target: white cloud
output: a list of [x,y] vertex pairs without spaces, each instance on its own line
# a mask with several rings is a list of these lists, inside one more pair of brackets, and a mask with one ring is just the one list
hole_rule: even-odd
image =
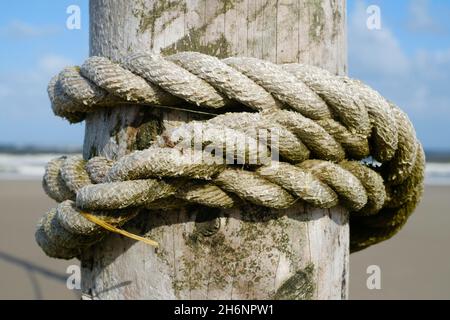
[[[47,93],[47,86],[51,77],[56,74],[66,65],[73,65],[71,61],[66,57],[53,54],[48,54],[37,58],[32,68],[15,68],[8,72],[0,72],[0,111],[2,116],[0,118],[0,143],[28,143],[40,145],[45,144],[63,145],[67,143],[78,145],[82,140],[83,134],[83,125],[72,126],[68,126],[67,122],[53,115]],[[61,131],[63,134],[54,134]]]
[[349,54],[351,62],[350,67],[358,70],[362,69],[375,75],[380,74],[384,75],[388,74],[393,75],[405,73],[409,68],[409,62],[398,42],[389,29],[384,26],[379,30],[368,30],[366,23],[368,16],[366,12],[366,4],[362,1],[356,1],[349,23],[348,33],[349,43]]
[[434,20],[429,11],[429,0],[411,0],[408,10],[409,12],[408,27],[411,31],[416,32],[439,33],[443,32],[443,28]]
[[15,114],[20,113],[26,113],[29,115],[37,108],[43,106],[47,107],[49,106],[46,88],[50,78],[56,74],[64,67],[73,64],[69,58],[53,54],[48,54],[37,59],[35,66],[29,69],[17,70],[13,72],[4,73],[0,74],[0,97],[2,101],[0,108],[3,108],[2,112]]
[[65,67],[66,67],[73,64],[71,60],[65,57],[59,55],[49,54],[44,56],[39,59],[37,67],[42,71],[43,71],[47,74],[54,74],[60,71]]
[[0,35],[4,37],[10,37],[15,39],[28,38],[47,36],[56,34],[61,30],[55,26],[41,26],[31,25],[19,20],[13,20],[9,24],[5,26],[0,28]]
[[11,92],[9,87],[3,84],[0,84],[0,98],[7,97]]
[[427,50],[418,50],[414,58],[417,68],[424,72],[428,76],[429,80],[443,80],[447,77],[442,68],[447,68],[450,64],[450,48],[446,50],[429,51]]

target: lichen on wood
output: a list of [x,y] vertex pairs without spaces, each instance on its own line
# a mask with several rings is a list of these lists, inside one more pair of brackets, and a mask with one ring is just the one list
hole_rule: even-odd
[[306,268],[299,270],[291,277],[282,284],[275,294],[274,299],[281,300],[312,300],[316,286],[314,280],[314,264],[309,264]]

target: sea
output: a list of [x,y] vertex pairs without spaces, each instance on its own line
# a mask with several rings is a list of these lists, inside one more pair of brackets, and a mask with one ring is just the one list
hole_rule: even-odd
[[[46,163],[53,158],[60,156],[62,154],[56,153],[22,154],[0,153],[0,180],[37,180],[41,179],[44,173]],[[426,167],[426,177],[425,181],[426,185],[435,185],[450,186],[450,161],[446,162],[427,162]]]

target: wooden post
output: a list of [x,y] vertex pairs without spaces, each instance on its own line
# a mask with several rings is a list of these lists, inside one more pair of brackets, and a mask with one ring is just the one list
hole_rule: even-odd
[[[344,209],[321,210],[303,206],[279,211],[249,206],[240,210],[222,210],[194,207],[178,210],[143,213],[128,227],[135,232],[147,235],[161,244],[159,250],[112,233],[82,256],[82,288],[84,297],[100,299],[306,299],[347,299],[349,242],[348,214]],[[103,56],[117,60],[133,51],[145,51],[169,54],[179,51],[197,51],[220,57],[235,56],[251,56],[278,63],[301,62],[323,67],[336,74],[346,74],[346,30],[345,1],[327,0],[185,0],[178,1],[157,0],[90,0],[90,54]],[[136,148],[140,148],[163,127],[167,128],[192,119],[192,115],[178,111],[169,112],[150,108],[125,106],[92,114],[87,118],[84,151],[85,158],[101,154],[114,159]]]

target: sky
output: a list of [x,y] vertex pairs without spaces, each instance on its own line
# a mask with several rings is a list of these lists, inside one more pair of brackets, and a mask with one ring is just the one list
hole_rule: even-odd
[[[450,0],[347,0],[349,75],[364,81],[406,111],[415,125],[418,136],[427,150],[450,150]],[[88,55],[89,29],[87,0],[46,0],[34,1],[16,0],[8,3],[7,9],[0,12],[0,144],[56,146],[80,146],[83,140],[84,124],[69,125],[66,121],[52,115],[46,89],[49,79],[65,66],[81,64]],[[78,5],[81,10],[81,29],[70,30],[65,26],[68,15],[65,10],[71,5]],[[365,11],[372,5],[378,6],[380,15],[380,28],[371,29],[367,28],[367,20],[373,18],[373,11]]]

